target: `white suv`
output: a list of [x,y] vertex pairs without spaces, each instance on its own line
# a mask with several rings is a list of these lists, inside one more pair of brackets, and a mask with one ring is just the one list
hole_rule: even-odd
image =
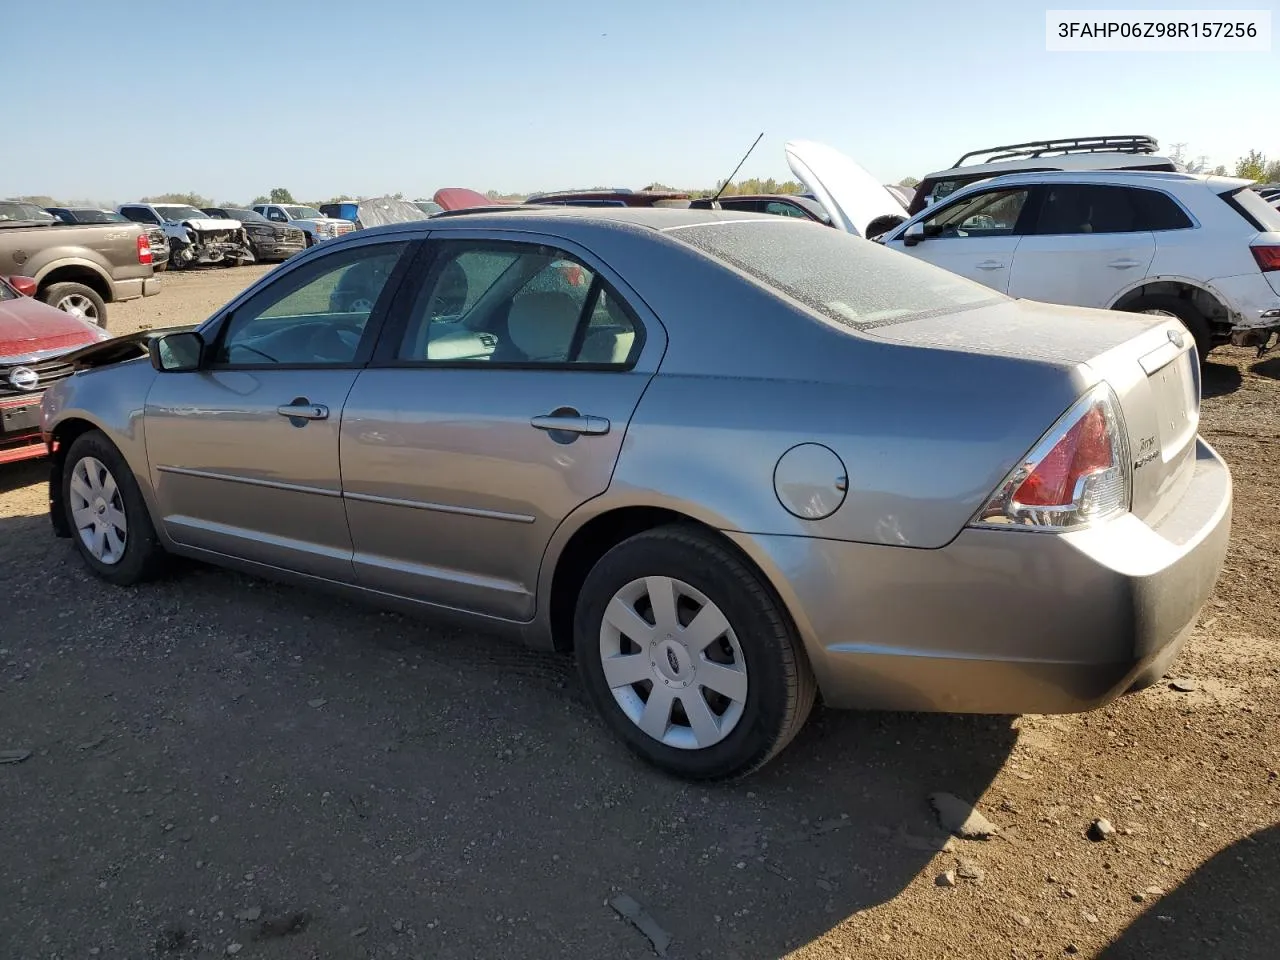
[[1064,304],[1178,316],[1194,337],[1202,359],[1213,347],[1228,342],[1265,351],[1280,328],[1280,213],[1244,180],[1169,172],[1062,172],[1018,173],[989,179],[958,191],[878,238],[887,246],[978,281],[1014,297]]

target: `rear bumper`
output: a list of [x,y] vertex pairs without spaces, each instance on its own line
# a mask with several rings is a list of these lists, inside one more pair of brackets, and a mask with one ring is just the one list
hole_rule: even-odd
[[155,295],[161,292],[162,285],[159,277],[147,277],[134,279],[118,280],[112,286],[113,301],[117,302]]
[[826,703],[833,707],[1004,714],[1077,712],[1100,706],[1120,695],[1153,664],[1164,668],[1175,657],[1218,578],[1226,551],[1231,523],[1231,478],[1224,462],[1200,440],[1194,474],[1180,505],[1155,529],[1131,515],[1090,530],[1065,535],[966,529],[944,549],[915,549],[802,538],[729,534],[770,576],[797,624]]
[[1251,331],[1280,329],[1280,295],[1262,271],[1232,277],[1215,279],[1210,284],[1229,309],[1233,335]]

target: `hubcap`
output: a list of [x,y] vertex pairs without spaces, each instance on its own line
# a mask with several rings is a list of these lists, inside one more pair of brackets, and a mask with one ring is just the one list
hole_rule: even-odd
[[70,505],[73,522],[84,546],[95,559],[107,565],[114,565],[122,559],[127,543],[127,524],[122,498],[116,482],[107,467],[94,457],[84,457],[74,465],[70,485]]
[[618,591],[608,604],[600,629],[600,654],[606,682],[623,713],[646,734],[668,746],[683,749],[706,749],[728,736],[742,717],[748,686],[746,662],[735,633],[720,609],[698,590],[681,580],[658,576],[633,580]]
[[64,297],[56,304],[57,308],[74,316],[91,321],[96,322],[98,313],[95,304],[88,297],[78,294],[71,294]]

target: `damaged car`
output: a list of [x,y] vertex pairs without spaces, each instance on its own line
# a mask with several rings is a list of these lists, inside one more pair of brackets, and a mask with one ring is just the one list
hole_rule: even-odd
[[169,263],[174,270],[200,265],[222,265],[229,266],[256,261],[245,231],[240,221],[214,219],[198,208],[184,204],[138,202],[121,205],[116,211],[126,218],[137,223],[162,226],[169,241]]
[[[61,224],[104,224],[130,222],[127,218],[113,211],[89,207],[49,207],[48,212]],[[168,238],[163,228],[155,225],[145,225],[145,232],[151,249],[153,269],[158,273],[167,269],[170,253]]]
[[306,235],[300,228],[272,222],[251,209],[231,207],[205,207],[202,212],[215,219],[226,221],[239,221],[244,229],[251,249],[257,261],[262,262],[274,261],[282,262],[307,247]]

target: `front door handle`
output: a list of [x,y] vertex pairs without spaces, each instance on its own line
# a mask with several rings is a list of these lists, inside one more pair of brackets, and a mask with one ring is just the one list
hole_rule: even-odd
[[1005,266],[1003,262],[991,259],[976,263],[977,269],[988,270],[1002,269]]
[[1142,265],[1142,261],[1126,258],[1122,258],[1108,262],[1110,267],[1118,269],[1127,269],[1140,266]]
[[289,404],[277,406],[277,414],[292,420],[323,420],[329,417],[329,409],[326,405],[309,402],[305,397],[296,398]]
[[610,431],[611,423],[607,418],[574,414],[560,414],[540,415],[532,418],[530,422],[534,428],[550,432],[560,432],[587,435],[604,435]]

